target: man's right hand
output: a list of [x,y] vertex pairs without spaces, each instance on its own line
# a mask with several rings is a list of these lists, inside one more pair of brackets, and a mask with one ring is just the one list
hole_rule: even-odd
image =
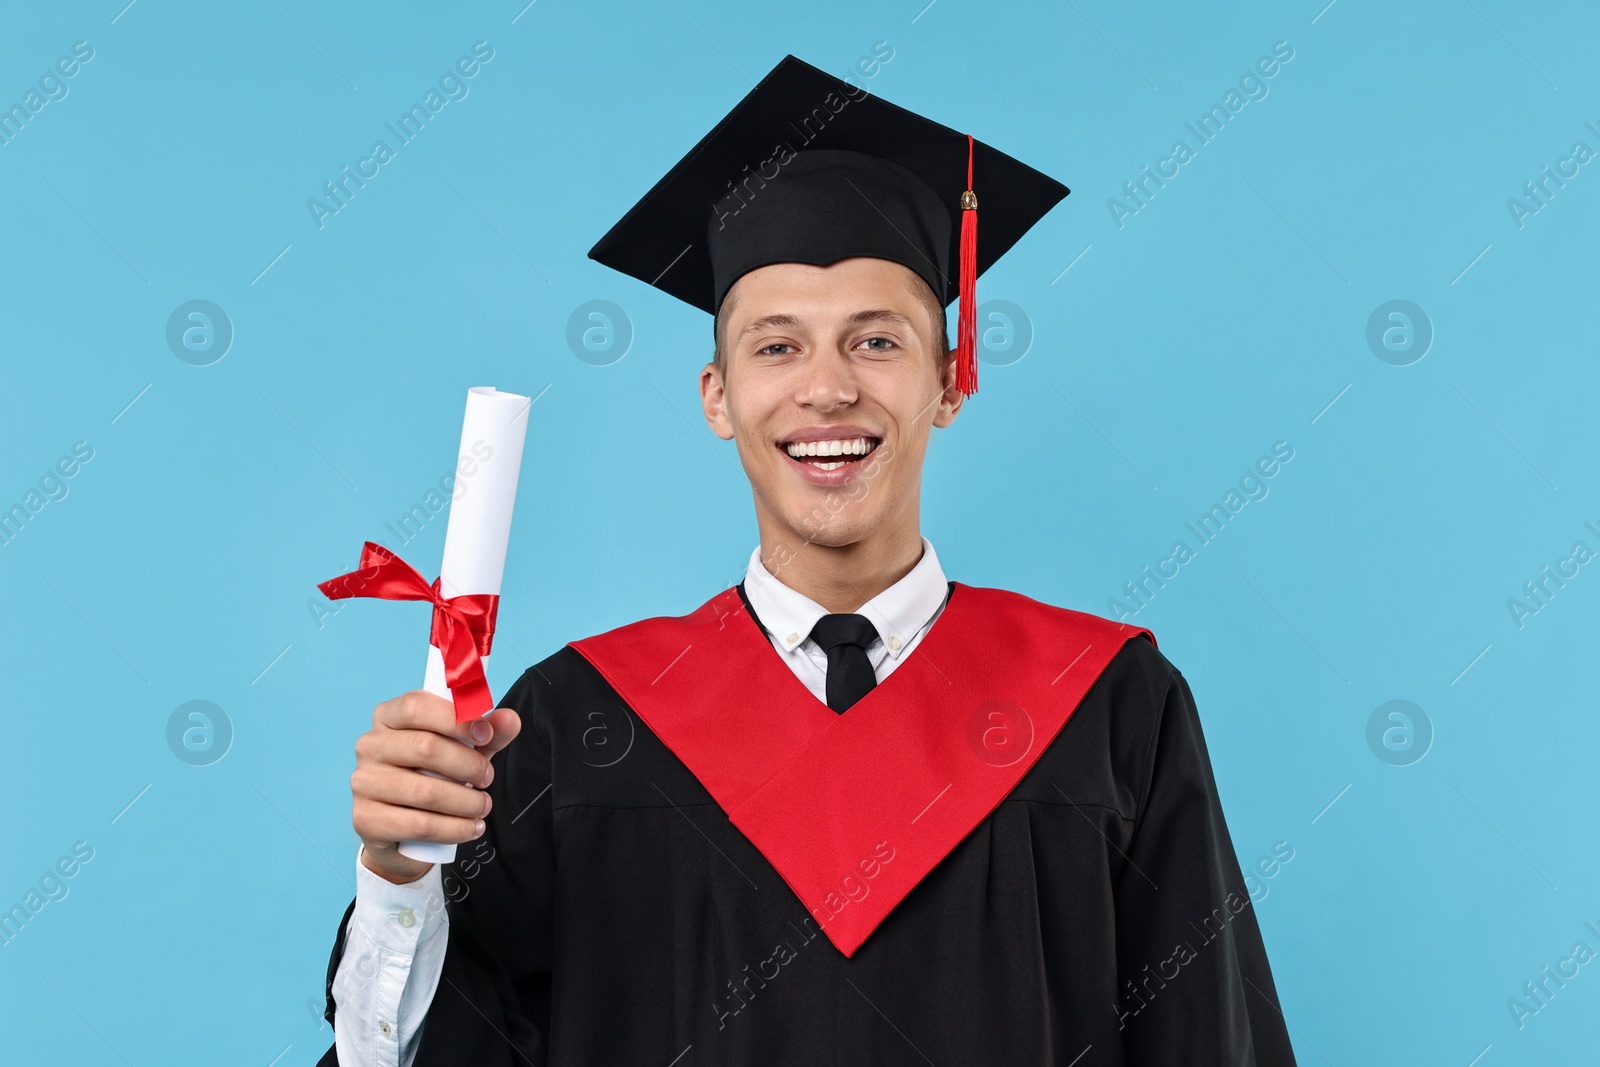
[[[485,790],[494,776],[490,758],[515,739],[521,729],[520,716],[509,708],[498,708],[479,720],[457,724],[452,702],[419,689],[379,704],[373,714],[373,728],[356,741],[357,766],[351,776],[353,826],[363,842],[362,861],[371,870],[396,885],[416,881],[434,865],[400,855],[397,845],[404,840],[460,844],[481,836],[491,802]],[[438,778],[422,773],[423,768],[445,776]]]

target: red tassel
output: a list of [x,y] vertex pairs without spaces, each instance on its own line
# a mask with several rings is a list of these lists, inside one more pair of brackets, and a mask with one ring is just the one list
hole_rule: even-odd
[[973,138],[968,134],[967,188],[960,197],[962,209],[959,260],[959,293],[956,354],[956,386],[965,396],[977,392],[976,321],[975,285],[977,269],[977,199],[972,189],[972,172]]

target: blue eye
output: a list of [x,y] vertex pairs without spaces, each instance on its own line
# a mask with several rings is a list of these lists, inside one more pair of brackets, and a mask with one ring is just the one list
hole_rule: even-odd
[[766,346],[758,350],[759,353],[779,355],[787,353],[774,352],[773,349],[789,349],[793,347],[781,342]]
[[877,351],[884,351],[895,346],[890,339],[883,337],[874,337],[865,340],[862,344],[872,345],[876,343],[884,346],[871,349]]

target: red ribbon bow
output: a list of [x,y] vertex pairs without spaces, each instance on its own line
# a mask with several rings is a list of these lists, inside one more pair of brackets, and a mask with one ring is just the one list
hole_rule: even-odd
[[369,541],[364,543],[360,569],[317,584],[320,591],[331,600],[360,597],[393,600],[426,600],[434,605],[429,643],[441,650],[458,723],[478,718],[495,706],[483,671],[482,658],[490,654],[499,598],[492,594],[468,594],[445,598],[440,593],[440,579],[430,584],[413,567],[381,545]]

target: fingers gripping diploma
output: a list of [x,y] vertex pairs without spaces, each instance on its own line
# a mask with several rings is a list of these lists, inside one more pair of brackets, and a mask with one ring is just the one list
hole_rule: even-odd
[[400,841],[459,844],[480,837],[493,802],[485,790],[493,779],[492,757],[518,737],[521,727],[520,716],[510,708],[497,708],[478,720],[457,724],[452,701],[418,689],[377,705],[371,729],[356,741],[356,767],[351,776],[353,826],[363,843],[362,861],[369,869],[393,883],[402,884],[421,878],[434,865],[407,857],[399,851]]

